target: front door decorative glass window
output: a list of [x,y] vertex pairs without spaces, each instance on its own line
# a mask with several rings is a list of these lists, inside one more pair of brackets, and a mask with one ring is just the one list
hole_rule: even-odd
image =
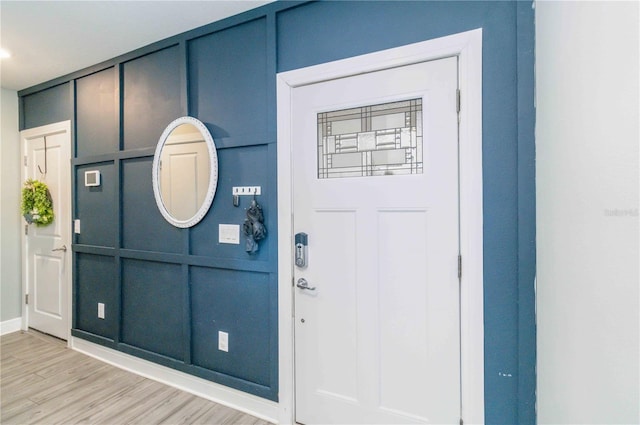
[[422,98],[319,113],[317,117],[318,133],[318,179],[331,178],[413,174],[423,174]]

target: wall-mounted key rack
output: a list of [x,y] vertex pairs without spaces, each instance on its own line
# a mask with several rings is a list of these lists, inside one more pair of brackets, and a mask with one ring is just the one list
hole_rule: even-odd
[[239,187],[232,187],[233,201],[233,206],[238,207],[240,203],[239,200],[239,196],[245,195],[249,196],[253,195],[254,196],[261,195],[261,186],[243,186]]
[[233,187],[232,190],[232,194],[235,195],[261,195],[261,187],[259,186],[243,186],[239,187]]

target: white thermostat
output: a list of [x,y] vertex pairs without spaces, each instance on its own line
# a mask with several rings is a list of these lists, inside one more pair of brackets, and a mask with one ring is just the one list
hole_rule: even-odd
[[85,171],[85,186],[89,187],[100,186],[100,171],[96,170],[91,170],[93,171]]

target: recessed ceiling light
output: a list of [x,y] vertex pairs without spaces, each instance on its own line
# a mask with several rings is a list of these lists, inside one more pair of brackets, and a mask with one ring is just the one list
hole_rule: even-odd
[[0,48],[0,59],[3,59],[11,57],[11,53],[6,50],[2,48]]

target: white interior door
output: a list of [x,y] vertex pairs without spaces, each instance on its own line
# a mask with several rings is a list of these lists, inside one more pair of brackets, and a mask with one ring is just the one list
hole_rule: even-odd
[[25,290],[29,298],[27,309],[27,322],[30,327],[66,340],[69,336],[70,325],[71,249],[70,185],[71,181],[70,166],[70,130],[69,121],[22,131],[21,136],[25,161],[23,178],[40,180],[46,183],[53,199],[54,219],[53,223],[47,226],[25,225],[24,252],[24,268]]
[[457,423],[460,418],[460,312],[458,265],[459,245],[458,125],[456,101],[457,83],[457,58],[451,57],[297,87],[292,92],[293,233],[308,233],[308,266],[295,268],[293,280],[310,288],[295,288],[295,386],[296,420],[302,424],[358,423]]

